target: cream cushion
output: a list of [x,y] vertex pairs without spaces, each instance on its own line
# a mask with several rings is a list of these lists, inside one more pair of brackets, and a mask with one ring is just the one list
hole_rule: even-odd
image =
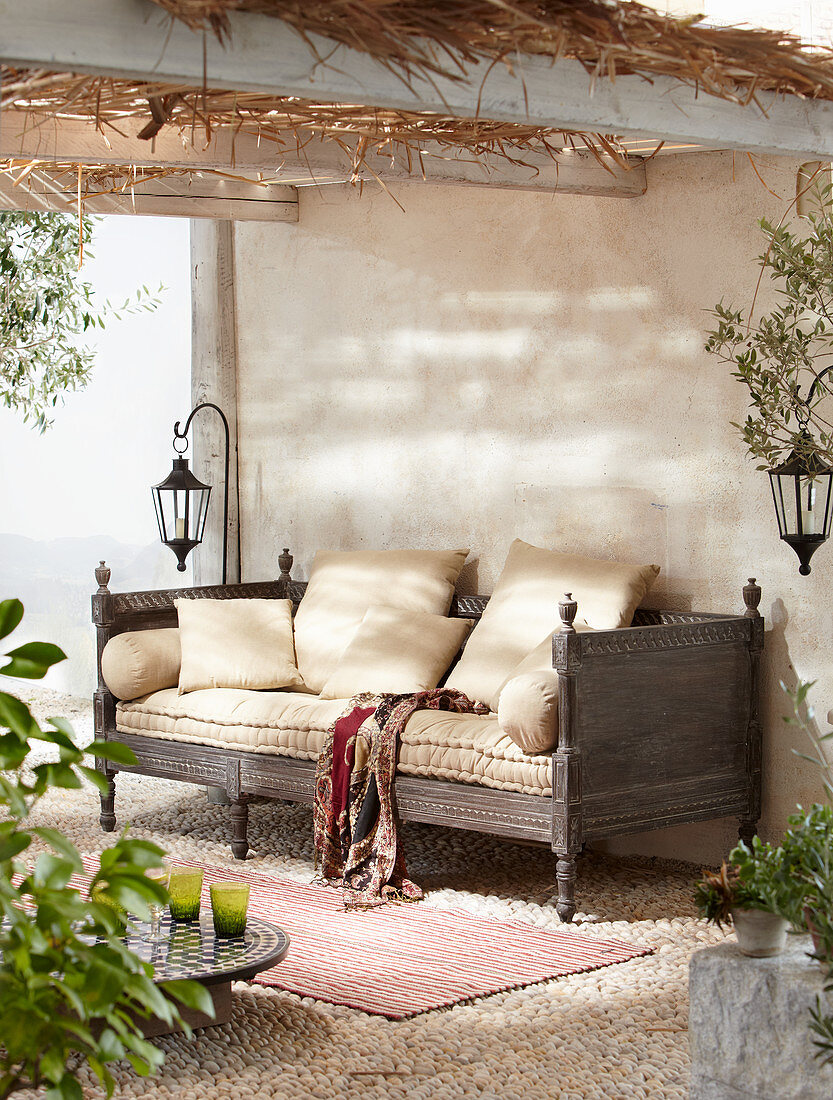
[[526,752],[537,753],[549,751],[556,747],[558,731],[558,677],[554,670],[522,673],[509,679],[501,690],[498,707],[498,720],[501,730]]
[[577,628],[582,625],[595,629],[611,629],[630,625],[634,612],[658,574],[659,568],[653,564],[643,566],[588,558],[548,551],[515,539],[511,547],[502,572],[482,617],[472,633],[462,657],[449,676],[446,686],[459,690],[497,710],[500,688],[518,663],[538,645],[543,637],[561,626],[558,605],[568,591],[578,603]]
[[[214,745],[261,754],[270,754],[316,761],[324,745],[328,730],[345,709],[347,700],[325,700],[298,692],[207,689],[178,696],[176,688],[169,688],[137,701],[117,704],[116,727],[119,731],[185,743]],[[548,797],[552,795],[550,755],[530,756],[500,730],[497,717],[428,710],[412,714],[401,736],[397,770],[408,775],[435,778]]]
[[108,641],[102,653],[101,662],[102,676],[107,687],[117,699],[130,700],[177,684],[180,670],[180,639],[179,630],[175,628],[163,628],[129,632],[117,635]]
[[[515,667],[500,689],[497,710],[499,727],[527,752],[546,752],[556,747],[558,732],[558,677],[552,666],[552,635],[548,633],[544,639]],[[582,624],[581,629],[590,629]]]
[[176,599],[175,604],[179,620],[182,657],[178,688],[180,693],[211,687],[220,688],[269,689],[300,686],[302,681],[295,662],[292,626],[292,606],[290,600],[260,599],[213,600],[209,599]]
[[442,616],[384,606],[375,606],[368,609],[356,633],[320,692],[321,699],[348,698],[360,692],[389,693],[411,693],[434,688],[453,660],[471,626],[470,620]]
[[468,551],[401,550],[397,551],[319,551],[314,558],[308,585],[295,616],[295,645],[299,670],[309,691],[320,692],[358,629],[369,606],[381,604],[402,609],[446,616],[450,605],[456,581]]

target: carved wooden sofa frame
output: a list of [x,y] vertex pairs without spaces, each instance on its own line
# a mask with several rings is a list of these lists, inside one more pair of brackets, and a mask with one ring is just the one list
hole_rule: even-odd
[[[552,756],[552,799],[465,783],[402,775],[397,778],[396,795],[399,813],[404,820],[476,830],[500,836],[548,843],[556,855],[557,911],[562,920],[570,921],[575,913],[576,859],[587,841],[721,817],[738,816],[740,837],[749,840],[755,832],[761,805],[761,730],[758,711],[759,668],[765,624],[758,612],[761,590],[752,578],[743,591],[746,610],[743,616],[638,610],[631,628],[578,633],[572,628],[576,603],[561,604],[562,630],[553,636],[553,664],[560,681],[558,745]],[[116,732],[116,702],[101,677],[101,654],[109,638],[124,631],[176,626],[175,598],[291,598],[296,607],[307,585],[290,580],[291,556],[286,550],[279,560],[281,574],[275,582],[111,594],[107,586],[111,571],[102,563],[95,572],[99,586],[91,601],[97,635],[98,687],[94,696],[95,736],[120,741],[134,750],[138,763],[128,768],[97,761],[109,782],[107,795],[101,797],[101,826],[106,832],[115,829],[115,776],[119,770],[225,788],[231,802],[232,852],[240,860],[247,855],[248,800],[257,796],[313,803],[314,761]],[[489,599],[485,596],[456,596],[449,614],[479,620]]]

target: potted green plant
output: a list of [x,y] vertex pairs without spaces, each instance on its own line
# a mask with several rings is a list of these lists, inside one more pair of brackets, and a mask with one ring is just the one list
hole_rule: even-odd
[[[833,991],[833,766],[824,751],[824,743],[833,739],[833,730],[823,733],[818,732],[813,709],[806,700],[813,683],[801,682],[795,690],[790,690],[782,682],[781,687],[791,700],[792,713],[784,718],[786,723],[800,727],[812,746],[809,753],[792,750],[799,756],[815,765],[820,771],[826,802],[812,804],[807,810],[800,806],[789,818],[784,840],[785,865],[792,887],[789,897],[781,912],[799,929],[812,935],[814,957],[818,960],[825,974],[825,991]],[[818,1057],[825,1063],[833,1063],[833,1016],[827,1015],[819,999],[811,1014],[811,1028],[814,1032]]]
[[781,913],[791,888],[785,876],[784,851],[754,837],[751,847],[743,843],[734,848],[717,873],[705,870],[695,889],[695,899],[701,916],[721,927],[731,919],[741,953],[754,957],[767,957],[783,951],[789,922]]
[[[0,1100],[22,1089],[46,1089],[45,1100],[83,1100],[77,1073],[86,1062],[111,1096],[115,1083],[108,1064],[127,1058],[140,1075],[153,1073],[163,1062],[164,1053],[143,1037],[141,1022],[153,1014],[170,1023],[182,1023],[179,1004],[213,1014],[212,999],[205,988],[191,981],[154,984],[152,967],[128,949],[124,938],[126,910],[147,919],[149,902],[166,901],[166,890],[145,872],[162,864],[163,851],[149,842],[121,835],[100,857],[96,870],[84,886],[77,881],[86,872],[79,852],[61,831],[31,822],[31,811],[51,788],[80,788],[83,777],[100,786],[106,779],[85,763],[85,752],[75,744],[69,723],[56,717],[41,729],[22,699],[0,690]],[[31,641],[6,653],[0,676],[38,679],[65,656],[57,646]],[[22,620],[23,606],[18,600],[0,601],[0,639],[11,633]],[[87,751],[126,764],[133,756],[123,745],[94,742]],[[52,745],[51,760],[32,760],[32,743]],[[41,850],[33,855],[36,840]]]
[[[812,385],[829,365],[833,346],[833,225],[828,186],[810,185],[819,189],[818,213],[809,216],[802,230],[793,232],[785,223],[774,225],[764,218],[759,223],[768,245],[759,260],[761,270],[753,300],[747,311],[719,302],[710,312],[718,325],[708,332],[706,349],[733,368],[733,375],[748,388],[751,410],[743,424],[732,422],[741,434],[751,456],[759,461],[759,469],[770,469],[792,451],[810,463],[816,458],[828,465],[833,464],[833,426],[822,408],[831,383]],[[758,290],[765,274],[769,275],[777,302],[769,312],[755,317]]]
[[[732,367],[734,376],[747,387],[750,410],[742,424],[733,421],[759,469],[768,471],[780,537],[798,556],[802,576],[811,573],[811,558],[830,536],[833,498],[833,429],[829,399],[833,386],[833,220],[830,211],[829,186],[817,195],[818,214],[810,217],[807,232],[793,231],[783,222],[773,225],[763,218],[760,223],[768,244],[761,258],[758,284],[748,311],[719,302],[711,312],[718,325],[708,333],[706,349]],[[768,274],[776,304],[768,313],[756,314],[758,294],[764,275]]]

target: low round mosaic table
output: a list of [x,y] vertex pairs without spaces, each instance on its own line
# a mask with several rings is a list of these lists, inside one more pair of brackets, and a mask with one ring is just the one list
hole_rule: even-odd
[[[162,926],[165,937],[162,941],[153,943],[143,938],[150,926],[139,923],[136,932],[126,937],[126,945],[143,960],[154,965],[154,982],[183,979],[195,980],[206,986],[214,1000],[215,1017],[185,1009],[180,1010],[183,1018],[193,1028],[226,1023],[231,1017],[231,982],[248,980],[282,961],[289,949],[289,936],[279,927],[257,918],[249,917],[245,934],[241,937],[231,938],[216,937],[210,913],[202,916],[199,922],[188,923],[172,921],[168,913],[163,917]],[[142,1022],[144,1035],[151,1037],[179,1030],[156,1018]]]

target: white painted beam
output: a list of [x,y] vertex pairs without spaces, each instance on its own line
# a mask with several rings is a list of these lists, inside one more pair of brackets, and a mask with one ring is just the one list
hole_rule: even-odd
[[669,77],[620,76],[614,83],[600,77],[591,88],[589,75],[578,62],[563,60],[554,64],[540,56],[512,57],[513,70],[485,62],[469,65],[466,81],[414,79],[411,87],[368,55],[314,36],[313,41],[328,64],[317,62],[300,36],[278,19],[251,13],[231,14],[232,44],[225,49],[212,33],[194,33],[147,0],[76,0],[62,5],[50,0],[0,0],[0,61],[19,67],[85,72],[195,86],[209,86],[339,102],[373,105],[527,123],[560,129],[658,137],[725,148],[833,159],[833,103],[760,93],[763,111],[754,105],[743,107],[696,91]]
[[[47,118],[8,109],[0,115],[0,158],[39,159],[71,163],[185,167],[193,169],[215,168],[232,172],[261,172],[286,184],[301,185],[348,182],[351,175],[346,154],[330,141],[311,141],[300,152],[293,146],[284,150],[273,140],[242,133],[232,136],[226,128],[216,130],[209,145],[204,143],[204,135],[198,131],[194,144],[184,140],[171,128],[164,129],[150,142],[127,136],[108,126],[103,134],[87,121]],[[546,154],[523,154],[529,166],[516,165],[498,156],[477,157],[464,151],[447,150],[434,143],[425,143],[422,160],[413,155],[409,165],[403,153],[370,155],[356,177],[368,181],[401,182],[425,178],[436,183],[618,197],[640,196],[647,190],[643,159],[632,157],[627,171],[611,160],[605,168],[592,154],[577,151],[558,155],[555,161]],[[142,127],[135,119],[129,123],[136,131]],[[126,130],[128,122],[119,125],[119,130]]]
[[[234,226],[228,222],[205,222],[192,221],[190,241],[192,312],[191,396],[192,408],[203,402],[213,402],[223,410],[229,425],[228,559],[227,582],[233,584],[241,581],[238,463],[237,325],[234,247]],[[214,410],[206,409],[197,414],[190,428],[192,466],[198,477],[214,487],[207,517],[203,541],[193,552],[194,583],[198,585],[217,584],[222,580],[225,435],[221,419]],[[182,410],[183,423],[189,410]]]
[[[88,196],[84,200],[85,211],[94,214],[144,215],[281,222],[298,222],[298,192],[292,187],[216,178],[163,177],[155,180],[141,181],[126,191]],[[77,208],[77,191],[66,172],[56,177],[43,167],[29,174],[24,183],[16,184],[8,174],[0,173],[0,209],[72,212]]]

